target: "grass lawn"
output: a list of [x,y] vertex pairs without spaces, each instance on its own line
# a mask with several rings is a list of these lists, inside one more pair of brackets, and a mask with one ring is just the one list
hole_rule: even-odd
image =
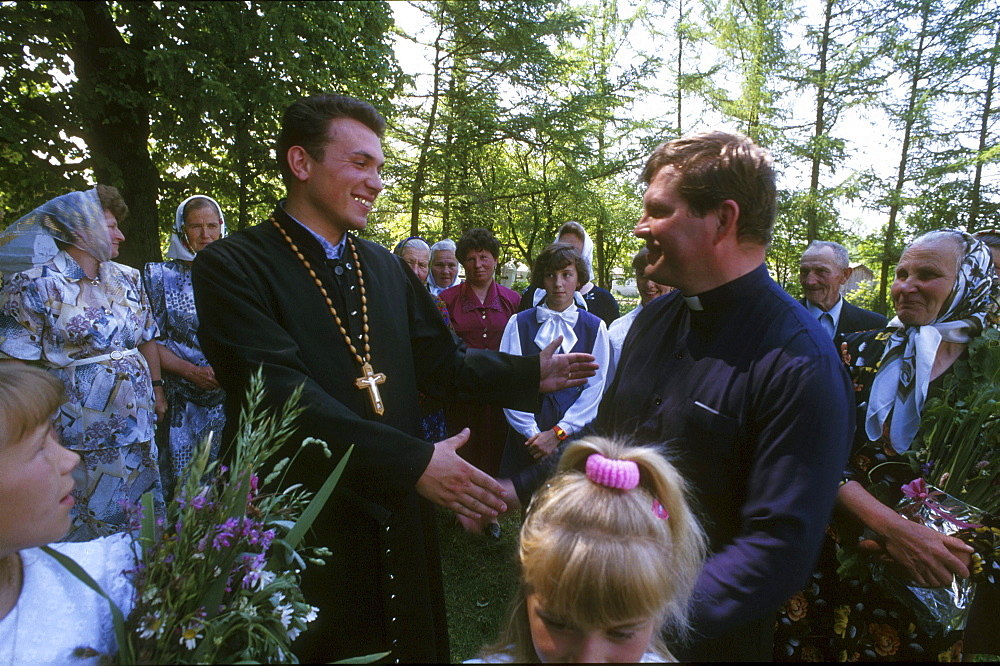
[[517,572],[514,559],[520,522],[520,512],[500,518],[502,534],[499,541],[486,536],[477,536],[466,533],[453,520],[451,512],[440,509],[438,515],[439,533],[452,662],[458,663],[475,656],[483,646],[497,639],[508,603],[517,588]]

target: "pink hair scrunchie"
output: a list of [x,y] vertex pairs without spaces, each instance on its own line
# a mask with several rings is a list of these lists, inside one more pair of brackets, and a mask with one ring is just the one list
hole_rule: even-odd
[[638,486],[640,478],[639,468],[636,462],[627,460],[615,460],[609,459],[598,453],[593,453],[587,459],[585,469],[586,476],[590,481],[606,487],[624,490],[630,490]]

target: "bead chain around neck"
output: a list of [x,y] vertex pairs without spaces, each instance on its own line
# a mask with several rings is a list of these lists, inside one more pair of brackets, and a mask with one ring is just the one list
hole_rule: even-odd
[[338,314],[330,296],[310,263],[295,243],[276,219],[272,217],[271,221],[281,234],[292,250],[308,271],[324,298],[330,312],[333,316],[344,339],[351,352],[356,358],[359,364],[370,363],[369,327],[368,323],[366,291],[360,262],[352,239],[347,235],[346,241],[352,255],[359,284],[363,328],[362,332],[363,336],[364,356],[360,354],[355,347]]
[[350,250],[354,261],[355,271],[358,279],[361,304],[362,324],[362,336],[364,355],[359,353],[353,343],[326,289],[308,260],[278,221],[272,216],[270,220],[280,233],[309,273],[324,298],[330,313],[334,318],[346,344],[361,368],[361,376],[355,380],[355,387],[364,390],[368,390],[373,409],[380,417],[384,412],[384,407],[377,385],[385,382],[386,378],[383,373],[376,373],[372,370],[369,337],[369,329],[366,292],[360,260],[354,243],[350,235],[346,235],[346,243]]

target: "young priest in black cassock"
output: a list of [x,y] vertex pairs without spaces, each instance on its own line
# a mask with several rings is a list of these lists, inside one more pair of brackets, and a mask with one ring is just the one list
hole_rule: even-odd
[[326,440],[333,454],[328,460],[315,446],[304,450],[287,477],[315,492],[350,445],[355,447],[338,488],[316,523],[306,545],[328,547],[332,552],[325,567],[309,566],[302,575],[306,601],[319,608],[318,617],[292,646],[300,660],[322,662],[385,651],[403,662],[450,660],[433,502],[473,518],[505,510],[500,485],[455,454],[467,433],[433,444],[420,439],[418,390],[433,396],[479,400],[527,410],[533,409],[540,392],[584,383],[594,370],[589,355],[545,355],[541,360],[465,350],[447,328],[425,288],[395,255],[350,233],[364,229],[370,209],[380,189],[382,119],[369,104],[334,94],[301,99],[285,111],[277,153],[289,195],[268,221],[212,244],[195,258],[193,276],[201,345],[227,393],[227,441],[231,440],[250,375],[263,366],[269,405],[280,406],[297,386],[305,385],[297,433],[280,455],[293,455],[306,435]]

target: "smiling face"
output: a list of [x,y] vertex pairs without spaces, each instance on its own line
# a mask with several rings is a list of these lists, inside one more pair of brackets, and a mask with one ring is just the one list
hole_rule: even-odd
[[350,230],[359,231],[366,227],[368,215],[377,196],[384,187],[380,175],[384,160],[380,140],[375,132],[359,121],[348,118],[337,118],[330,121],[321,161],[314,160],[302,146],[291,146],[287,157],[295,182],[290,184],[287,211],[297,219],[333,242],[338,242],[343,233]]
[[547,273],[543,279],[543,285],[546,292],[546,305],[552,310],[561,312],[567,309],[574,301],[574,293],[580,287],[576,268],[571,262],[565,266]]
[[439,287],[444,288],[452,286],[458,274],[458,262],[454,253],[450,250],[439,250],[434,253],[433,260],[430,267],[435,282]]
[[648,263],[644,276],[658,283],[677,287],[690,296],[699,293],[707,258],[713,243],[713,231],[718,225],[716,215],[711,212],[700,218],[691,213],[687,204],[676,189],[680,172],[672,166],[664,166],[659,169],[651,179],[643,199],[644,212],[634,231],[634,235],[646,241]]
[[0,442],[0,516],[0,554],[7,553],[56,541],[65,535],[70,525],[69,512],[75,501],[70,493],[75,486],[71,473],[79,461],[79,456],[61,445],[54,429],[49,421],[30,430],[21,440]]
[[545,608],[544,601],[536,594],[530,594],[526,600],[530,631],[534,647],[540,661],[544,663],[638,663],[649,648],[655,626],[651,618],[640,618],[612,626],[585,630]]
[[929,324],[937,317],[948,300],[957,279],[959,246],[947,238],[939,238],[911,245],[903,254],[896,268],[895,279],[891,287],[891,294],[898,318],[905,326],[920,326]]
[[425,282],[428,274],[429,251],[413,247],[405,247],[402,252],[402,257],[405,262],[417,276],[421,282]]
[[840,268],[837,264],[833,250],[829,247],[820,247],[808,251],[801,257],[799,279],[806,299],[824,311],[830,310],[840,300],[840,290],[850,276],[850,268]]
[[660,284],[648,278],[643,274],[636,273],[636,284],[642,306],[646,306],[654,299],[669,292],[674,288]]
[[220,238],[221,232],[221,220],[211,205],[188,211],[185,215],[184,230],[190,250],[197,253],[211,243]]
[[468,251],[462,262],[465,269],[467,282],[472,286],[476,288],[483,288],[488,287],[493,280],[497,263],[496,259],[488,250],[477,250],[473,249]]
[[111,253],[111,259],[116,258],[119,254],[119,245],[126,239],[118,226],[117,220],[113,214],[106,209],[102,209],[103,214],[107,227],[110,239]]

